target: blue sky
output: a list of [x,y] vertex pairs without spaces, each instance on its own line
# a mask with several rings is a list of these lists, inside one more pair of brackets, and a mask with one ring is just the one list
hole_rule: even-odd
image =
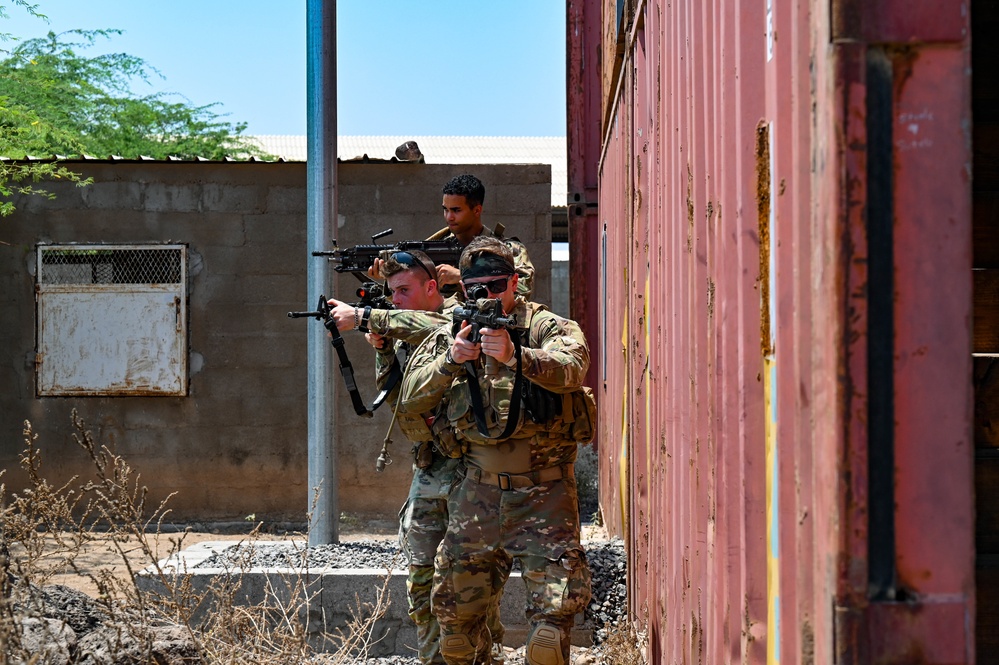
[[[565,134],[565,5],[563,0],[338,0],[337,6],[338,64],[338,133],[345,135],[561,136]],[[139,90],[178,92],[197,105],[219,102],[229,122],[248,122],[247,134],[306,134],[306,0],[33,0],[50,23],[28,16],[24,10],[0,0],[10,18],[0,20],[0,30],[23,39],[71,29],[120,29],[126,32],[87,53],[123,52],[143,58],[166,77]]]

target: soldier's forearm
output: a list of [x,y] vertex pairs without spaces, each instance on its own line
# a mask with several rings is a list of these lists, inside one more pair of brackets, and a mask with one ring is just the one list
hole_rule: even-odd
[[548,351],[544,349],[536,349],[524,348],[522,352],[522,374],[533,382],[553,392],[560,393],[572,392],[582,386],[589,366],[589,358],[584,349],[578,350],[574,353],[562,351]]
[[435,329],[449,320],[445,315],[435,312],[412,310],[373,310],[367,327],[374,333],[409,343],[415,347],[421,342]]

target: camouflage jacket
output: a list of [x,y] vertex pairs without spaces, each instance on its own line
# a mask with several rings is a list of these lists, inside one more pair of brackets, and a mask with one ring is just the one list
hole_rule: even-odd
[[[458,300],[454,296],[450,296],[445,299],[440,310],[436,312],[417,310],[397,310],[373,309],[370,315],[367,327],[371,332],[410,344],[414,348],[438,327],[451,320],[450,312],[458,305]],[[394,354],[394,348],[390,348],[387,352],[390,360]]]
[[461,440],[465,442],[469,462],[475,464],[482,458],[492,458],[497,463],[493,454],[476,448],[491,446],[512,446],[519,449],[519,465],[524,466],[529,457],[529,468],[486,469],[516,473],[573,462],[576,454],[576,443],[570,432],[573,406],[567,396],[580,391],[589,363],[589,352],[585,338],[578,324],[548,311],[543,305],[528,302],[518,297],[512,315],[524,326],[516,333],[522,339],[521,362],[523,379],[562,398],[554,416],[545,422],[533,422],[525,408],[521,408],[517,428],[508,439],[489,438],[499,436],[505,429],[516,377],[516,365],[508,366],[484,355],[476,361],[478,381],[491,437],[484,437],[476,427],[468,385],[469,378],[463,366],[446,361],[446,352],[454,341],[452,325],[441,326],[412,353],[403,383],[400,412],[422,413],[444,400],[447,405],[447,418]]
[[[505,238],[497,235],[487,227],[484,226],[480,235],[484,235],[492,237],[500,237],[512,250],[514,257],[514,266],[519,277],[518,281],[517,294],[528,300],[533,292],[533,287],[535,268],[529,257],[526,246],[516,238]],[[454,240],[454,235],[445,228],[430,237],[436,240]],[[456,285],[445,285],[442,289],[442,293],[453,295],[459,291]]]
[[[445,300],[438,312],[418,310],[372,310],[368,328],[373,332],[390,338],[393,342],[376,351],[375,362],[376,385],[380,390],[385,386],[398,359],[403,359],[402,371],[406,371],[407,360],[416,346],[444,323],[451,320],[451,311],[458,305],[457,300],[452,297]],[[426,413],[406,413],[400,409],[396,416],[396,421],[404,435],[413,442],[438,442],[439,437],[428,427],[425,419]],[[386,399],[387,406],[394,409],[399,395],[398,384]],[[432,406],[427,412],[433,411]]]

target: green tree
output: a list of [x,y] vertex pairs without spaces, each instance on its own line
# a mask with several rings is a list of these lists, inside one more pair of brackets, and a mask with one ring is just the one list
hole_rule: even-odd
[[[100,40],[112,39],[120,30],[75,30],[17,43],[12,35],[0,32],[0,39],[13,48],[0,48],[0,157],[8,159],[0,160],[0,214],[7,215],[14,211],[10,198],[14,193],[52,196],[36,183],[52,179],[65,179],[84,185],[90,182],[58,163],[60,158],[81,156],[166,159],[170,157],[207,159],[269,157],[243,136],[246,123],[231,123],[215,110],[217,104],[196,106],[178,95],[159,93],[142,96],[133,93],[133,86],[161,74],[141,58],[122,53],[88,56],[81,54]],[[10,0],[11,4],[47,21],[27,0]],[[24,161],[25,156],[51,158],[50,162]],[[8,15],[0,5],[0,19]]]
[[[89,184],[89,180],[55,162],[15,162],[4,159],[0,161],[0,215],[7,216],[14,212],[14,204],[10,199],[15,194],[33,194],[53,199],[53,194],[35,185],[40,181],[64,179],[82,186]],[[16,145],[24,145],[26,155],[31,149],[33,137],[45,131],[40,118],[33,109],[6,99],[0,99],[0,155],[6,155],[13,151],[9,148]],[[29,14],[45,19],[37,10],[37,5],[31,5],[25,0],[12,0],[12,5],[24,8]],[[0,33],[0,42],[10,42],[14,37],[8,33]],[[0,4],[0,19],[8,16],[4,6]],[[0,49],[0,55],[10,55],[8,50]],[[69,140],[71,136],[65,136],[63,140]]]

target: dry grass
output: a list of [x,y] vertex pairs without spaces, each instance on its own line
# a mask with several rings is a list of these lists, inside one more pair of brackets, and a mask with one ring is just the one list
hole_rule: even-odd
[[[87,481],[75,478],[56,488],[45,479],[36,435],[26,421],[20,463],[30,482],[20,493],[10,493],[0,484],[0,658],[2,662],[137,663],[350,663],[367,656],[374,624],[386,610],[388,577],[373,603],[357,602],[347,628],[317,644],[309,631],[309,609],[316,606],[314,594],[305,584],[306,576],[293,571],[275,588],[267,588],[264,601],[254,605],[240,603],[242,576],[250,562],[237,563],[229,574],[216,577],[207,589],[196,592],[186,571],[163,570],[158,562],[186,547],[185,534],[162,533],[169,497],[157,505],[146,505],[147,492],[136,472],[108,447],[98,444],[74,411],[74,439],[93,463],[93,478]],[[77,634],[79,621],[55,621],[66,608],[53,607],[50,591],[69,577],[81,578],[94,597],[76,600],[74,611],[88,616],[88,633]],[[136,585],[137,572],[151,570],[156,585]],[[96,568],[87,558],[98,551],[107,564]],[[261,537],[256,530],[243,538],[250,543]]]
[[644,665],[648,664],[647,655],[647,635],[629,623],[622,623],[607,629],[607,638],[600,648],[601,662],[610,663],[617,665]]

